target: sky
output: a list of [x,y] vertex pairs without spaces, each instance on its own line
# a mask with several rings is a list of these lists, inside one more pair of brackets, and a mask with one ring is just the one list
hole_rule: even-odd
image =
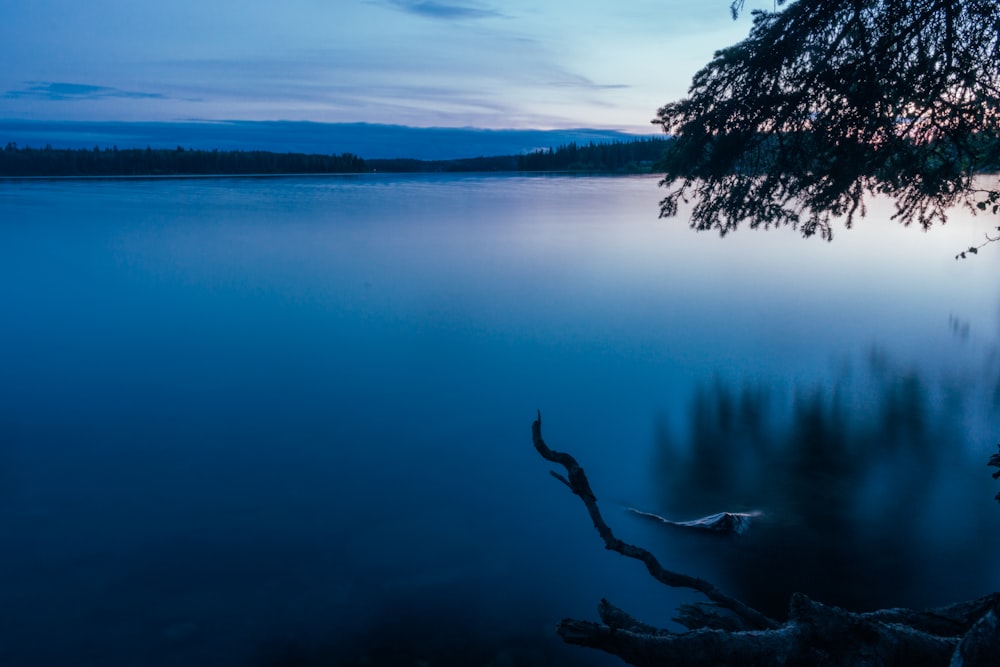
[[741,40],[750,28],[750,8],[773,4],[748,2],[738,22],[731,19],[728,0],[553,0],[543,3],[521,0],[101,0],[0,0],[0,120],[127,121],[279,120],[382,123],[426,127],[530,128],[545,129],[587,127],[649,133],[658,106],[684,95],[693,74],[719,49]]

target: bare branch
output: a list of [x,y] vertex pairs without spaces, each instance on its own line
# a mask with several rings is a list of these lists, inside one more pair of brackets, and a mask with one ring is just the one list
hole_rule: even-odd
[[642,561],[651,575],[658,581],[670,587],[691,589],[700,592],[717,605],[731,611],[746,622],[750,628],[764,629],[777,627],[777,623],[758,611],[723,593],[714,585],[706,580],[672,571],[663,567],[652,553],[645,549],[627,543],[617,538],[603,518],[597,505],[597,500],[583,469],[571,455],[550,449],[543,440],[541,433],[541,411],[532,426],[533,443],[536,449],[544,459],[562,466],[566,469],[569,487],[584,503],[594,525],[608,549],[628,557]]
[[940,636],[961,636],[968,632],[984,615],[1000,603],[1000,594],[995,593],[973,600],[925,611],[918,611],[902,608],[885,609],[859,614],[861,619],[893,624],[903,624],[920,631]]
[[947,666],[960,640],[956,636],[942,637],[917,630],[904,623],[885,623],[816,602],[801,594],[792,599],[790,620],[777,629],[734,632],[715,629],[707,629],[678,634],[661,631],[654,633],[643,632],[640,628],[623,628],[567,619],[561,622],[558,631],[566,642],[607,651],[634,665],[666,665],[690,667],[694,666],[751,665],[762,667],[797,665],[850,667],[862,665],[892,667],[908,667],[912,665]]

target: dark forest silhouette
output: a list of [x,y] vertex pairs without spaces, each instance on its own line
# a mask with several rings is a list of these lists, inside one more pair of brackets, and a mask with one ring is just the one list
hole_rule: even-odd
[[97,147],[93,149],[25,148],[9,142],[0,153],[0,176],[32,176],[36,177],[77,176],[111,177],[118,176],[242,175],[265,174],[357,173],[365,170],[365,162],[353,154],[329,155],[290,153],[273,153],[261,151],[214,151],[189,150],[179,146],[175,149],[102,149]]

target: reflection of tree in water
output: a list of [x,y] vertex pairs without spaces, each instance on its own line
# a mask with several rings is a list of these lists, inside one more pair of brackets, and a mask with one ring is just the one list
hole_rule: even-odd
[[972,390],[957,383],[930,384],[919,371],[897,368],[883,354],[872,353],[868,361],[862,388],[847,375],[829,387],[796,392],[791,404],[782,408],[776,391],[760,385],[735,386],[719,380],[695,393],[690,410],[686,443],[682,445],[663,428],[658,445],[657,484],[662,487],[661,511],[672,518],[688,518],[720,511],[762,510],[764,514],[745,536],[731,541],[711,541],[699,536],[675,537],[699,542],[688,546],[715,558],[729,588],[742,600],[768,613],[783,616],[791,592],[801,591],[823,601],[857,610],[899,605],[924,606],[975,596],[992,585],[999,519],[984,461],[970,455],[962,419]]

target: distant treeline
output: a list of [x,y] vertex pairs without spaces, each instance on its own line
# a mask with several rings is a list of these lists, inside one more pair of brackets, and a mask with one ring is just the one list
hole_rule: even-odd
[[522,171],[559,171],[633,173],[648,173],[663,157],[669,141],[667,138],[644,138],[626,142],[593,143],[583,146],[573,143],[553,149],[537,151],[517,157],[517,170]]
[[528,154],[435,161],[408,159],[373,159],[365,161],[371,170],[381,172],[495,172],[503,171],[542,172],[633,173],[649,173],[664,156],[669,138],[642,138],[624,142],[590,143],[586,145],[572,143],[555,148],[541,149]]
[[366,171],[365,161],[352,154],[332,155],[246,151],[192,150],[179,147],[175,149],[139,149],[97,148],[91,149],[21,148],[9,142],[0,153],[0,176],[152,176],[207,175],[357,173]]
[[509,172],[518,170],[517,156],[506,155],[500,156],[455,159],[451,160],[423,160],[403,158],[387,159],[366,159],[367,170],[380,173],[411,173],[486,172]]
[[0,177],[173,176],[193,175],[306,174],[385,172],[421,173],[436,172],[540,172],[561,171],[603,173],[648,173],[663,156],[668,139],[646,138],[625,142],[592,143],[583,147],[574,143],[527,154],[447,160],[385,159],[366,160],[349,153],[334,155],[229,150],[157,149],[134,149],[102,148],[86,149],[28,148],[9,143],[0,153]]

